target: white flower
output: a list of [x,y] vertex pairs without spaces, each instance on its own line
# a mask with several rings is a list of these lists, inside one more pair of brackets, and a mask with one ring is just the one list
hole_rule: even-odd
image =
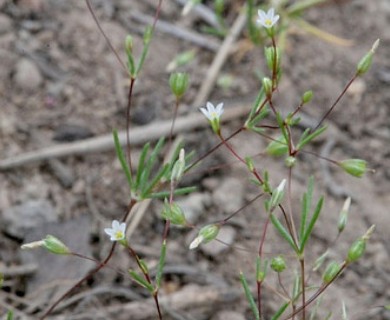
[[112,228],[106,228],[104,229],[105,233],[109,235],[111,237],[110,240],[113,241],[119,241],[124,239],[125,238],[125,234],[126,224],[124,223],[120,223],[119,221],[115,220],[113,220],[112,224]]
[[191,243],[189,247],[190,250],[196,249],[204,240],[204,237],[201,235],[200,235],[196,237]]
[[268,29],[273,27],[276,22],[278,21],[280,16],[275,14],[274,8],[270,8],[266,14],[266,12],[262,10],[258,10],[258,16],[257,23],[262,26]]
[[200,111],[211,121],[219,120],[220,117],[224,111],[223,108],[223,103],[219,103],[215,108],[214,105],[212,103],[208,102],[207,103],[205,108],[200,108]]

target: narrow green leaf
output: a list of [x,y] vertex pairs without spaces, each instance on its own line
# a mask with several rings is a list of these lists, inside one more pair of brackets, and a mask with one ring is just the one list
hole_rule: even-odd
[[278,125],[280,128],[284,137],[286,142],[290,140],[289,139],[288,133],[285,127],[285,123],[284,120],[279,112],[276,112],[276,118]]
[[295,274],[293,285],[292,292],[292,302],[297,301],[297,300],[299,297],[300,291],[300,287],[301,283],[300,276],[297,274]]
[[271,214],[270,219],[274,226],[280,234],[290,245],[294,250],[296,252],[298,252],[298,250],[291,236],[285,228],[281,223],[277,217],[273,214]]
[[271,320],[278,320],[280,317],[284,312],[287,308],[289,306],[290,302],[287,302],[281,306],[276,313],[272,316]]
[[255,302],[250,290],[248,284],[244,275],[241,271],[240,273],[240,280],[244,289],[245,294],[248,301],[251,309],[254,315],[256,320],[260,320],[259,310],[258,309]]
[[123,150],[120,143],[117,130],[115,128],[113,131],[113,135],[116,153],[119,160],[122,168],[125,173],[130,189],[132,188],[132,177],[131,172],[128,165],[127,161],[124,155]]
[[307,136],[302,139],[302,136],[297,146],[297,150],[298,150],[302,149],[305,145],[317,137],[324,132],[327,128],[327,126],[323,126]]
[[261,104],[262,99],[263,101],[265,94],[264,95],[264,90],[265,89],[261,88],[252,107],[249,115],[247,121],[246,119],[246,124],[250,123],[253,119],[252,119],[254,115],[255,115],[258,110],[258,109]]
[[150,147],[150,143],[146,143],[148,144],[145,144],[140,155],[139,160],[137,174],[136,178],[135,189],[138,189],[139,184],[140,184],[142,172],[144,171],[146,157],[148,153]]
[[148,180],[153,167],[154,166],[158,156],[164,144],[164,138],[160,138],[152,152],[149,158],[146,163],[144,171],[145,172],[144,176],[145,182]]
[[308,189],[306,193],[304,193],[302,201],[302,207],[301,220],[299,236],[300,240],[301,241],[304,235],[305,229],[306,229],[307,217],[309,213],[312,201],[312,198],[314,186],[314,178],[312,175],[309,179],[308,185]]
[[164,240],[162,244],[160,255],[159,263],[158,265],[156,277],[156,285],[157,289],[160,288],[161,281],[163,273],[164,263],[165,265],[166,251],[166,240]]
[[263,108],[263,110],[250,121],[249,126],[252,127],[256,125],[269,114],[269,110],[265,108]]
[[169,170],[169,164],[165,164],[159,171],[148,185],[147,187],[144,187],[144,189],[141,194],[142,198],[147,198],[150,193],[155,186],[159,183],[162,177],[166,175],[166,174]]
[[308,213],[307,208],[307,195],[305,192],[303,195],[302,202],[301,217],[299,233],[299,238],[300,242],[303,237],[305,229],[307,218]]
[[7,320],[13,320],[13,312],[12,311],[8,311],[7,314]]
[[324,199],[322,196],[318,202],[312,217],[302,239],[301,240],[299,253],[303,253],[306,243],[311,233],[318,218],[321,211]]
[[136,272],[132,270],[129,270],[129,273],[130,275],[133,279],[135,281],[140,285],[145,288],[151,293],[155,292],[154,291],[154,287],[145,279],[139,274]]
[[[183,195],[188,194],[197,190],[197,187],[191,186],[193,187],[187,187],[179,188],[174,191],[174,195],[176,196],[179,195]],[[158,199],[163,199],[170,196],[170,191],[163,191],[161,192],[151,193],[149,196],[149,198]]]

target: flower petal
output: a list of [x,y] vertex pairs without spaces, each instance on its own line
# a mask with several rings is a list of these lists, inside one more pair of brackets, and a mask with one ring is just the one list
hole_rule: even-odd
[[220,116],[223,112],[224,111],[223,108],[223,103],[219,103],[215,109],[215,112]]

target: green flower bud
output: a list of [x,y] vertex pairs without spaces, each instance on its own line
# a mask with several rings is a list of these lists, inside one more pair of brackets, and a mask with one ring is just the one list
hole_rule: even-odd
[[346,259],[348,263],[354,262],[361,258],[365,251],[366,245],[366,241],[362,239],[358,239],[352,244],[349,250],[347,255],[347,259]]
[[196,248],[202,243],[207,243],[213,240],[217,237],[218,234],[220,229],[220,225],[213,224],[211,225],[207,225],[202,228],[199,232],[197,237],[193,240],[189,247],[191,250]]
[[172,224],[182,226],[186,224],[186,219],[183,211],[180,206],[175,203],[169,204],[167,200],[168,199],[165,199],[164,208],[163,206],[162,216],[165,220],[169,220]]
[[313,96],[313,91],[309,90],[310,91],[307,91],[303,94],[302,99],[302,105],[308,103],[312,100]]
[[147,26],[149,27],[146,27],[143,37],[143,39],[144,45],[150,44],[149,43],[151,40],[153,33],[153,28],[151,26]]
[[357,66],[357,75],[360,76],[366,73],[369,69],[371,67],[373,56],[379,44],[379,40],[380,39],[376,40],[370,51],[360,60]]
[[280,273],[284,271],[286,267],[286,264],[284,258],[281,256],[276,256],[278,257],[274,257],[271,261],[271,267],[275,272]]
[[171,181],[175,181],[176,182],[180,181],[183,175],[185,168],[185,151],[183,148],[180,150],[179,157],[179,158],[175,163],[172,170],[171,177]]
[[179,98],[183,96],[186,91],[187,91],[189,82],[189,78],[188,74],[184,73],[172,73],[170,77],[169,82],[171,90],[176,97]]
[[263,263],[261,260],[259,256],[258,256],[256,260],[256,281],[259,282],[263,282],[266,276],[267,272],[268,264],[268,260],[265,260]]
[[293,167],[296,163],[297,158],[296,160],[296,158],[292,156],[288,156],[285,160],[285,165],[290,168],[291,167]]
[[43,247],[47,249],[50,252],[55,254],[59,254],[63,255],[70,254],[71,252],[67,246],[57,238],[51,235],[47,235],[45,239],[21,245],[21,249],[34,249],[39,247]]
[[131,35],[127,35],[125,39],[125,49],[128,56],[131,55],[132,55],[133,43],[133,39]]
[[275,51],[274,47],[266,47],[265,50],[265,56],[267,65],[270,71],[273,71],[274,69],[274,65],[276,62],[275,70],[278,71],[280,67],[281,55],[280,49],[277,46],[276,51],[276,60],[275,57]]
[[70,252],[69,248],[61,241],[57,238],[51,235],[47,235],[45,239],[43,239],[43,247],[44,247],[50,252],[55,254],[64,255],[69,254]]
[[340,265],[337,263],[333,261],[327,267],[324,273],[322,278],[323,278],[324,283],[328,284],[328,283],[332,282],[340,270]]
[[266,149],[266,152],[268,155],[277,157],[286,154],[288,151],[288,146],[284,136],[282,135],[270,142]]
[[270,210],[271,210],[280,204],[284,196],[284,190],[286,182],[286,178],[285,180],[284,178],[277,188],[273,190],[269,205]]
[[248,157],[245,158],[246,164],[250,172],[253,172],[254,170],[254,164],[252,158]]
[[344,229],[346,225],[348,219],[348,215],[351,201],[351,199],[349,196],[345,201],[342,209],[340,213],[338,224],[338,230],[340,234]]
[[269,98],[272,96],[272,80],[266,77],[262,79],[262,82],[265,93],[268,99]]
[[368,163],[364,160],[360,159],[348,159],[342,161],[338,163],[341,168],[350,175],[361,178],[368,168],[366,168],[367,164]]

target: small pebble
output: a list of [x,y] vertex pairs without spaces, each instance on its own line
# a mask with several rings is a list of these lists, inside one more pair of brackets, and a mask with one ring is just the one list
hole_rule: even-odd
[[12,24],[12,20],[6,15],[4,14],[0,14],[0,35],[4,34],[10,31],[11,31]]
[[53,222],[58,220],[57,216],[55,212],[54,208],[49,201],[42,199],[37,200],[31,200],[27,201],[20,205],[16,205],[9,208],[3,211],[3,219],[4,223],[2,227],[3,231],[4,231],[13,236],[20,239],[23,239],[27,231],[36,228],[42,224],[49,222]]
[[177,203],[183,210],[186,218],[188,222],[192,223],[196,223],[201,215],[205,212],[205,208],[210,205],[211,201],[211,196],[207,193],[192,193],[186,197],[177,201]]
[[244,194],[244,189],[242,181],[236,178],[230,177],[229,178],[223,179],[220,183],[218,187],[214,190],[213,197],[214,202],[221,210],[227,214],[231,214],[243,206]]
[[43,81],[42,76],[37,66],[31,61],[25,58],[21,58],[23,59],[19,60],[15,68],[14,81],[17,87],[24,91],[28,92],[32,92],[39,88]]

